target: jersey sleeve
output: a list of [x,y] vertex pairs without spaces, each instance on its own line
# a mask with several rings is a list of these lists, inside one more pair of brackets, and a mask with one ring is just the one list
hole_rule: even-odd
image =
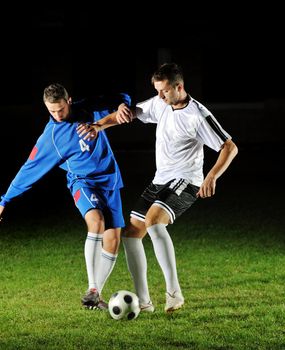
[[231,139],[231,137],[221,126],[216,119],[212,114],[207,115],[209,116],[203,117],[202,116],[202,120],[198,128],[197,133],[197,137],[199,141],[216,151],[220,151],[221,148],[224,143],[227,139]]
[[216,151],[220,151],[222,146],[227,139],[231,139],[231,137],[222,127],[210,111],[206,107],[196,100],[193,99],[193,101],[197,107],[201,122],[200,123],[197,132],[197,137],[199,141],[206,145],[210,148]]
[[136,105],[136,117],[144,123],[157,123],[158,121],[158,115],[157,111],[159,106],[158,107],[159,100],[155,97],[154,97],[138,103]]
[[51,135],[43,133],[37,141],[30,154],[27,160],[24,164],[20,169],[11,183],[6,193],[1,198],[0,205],[4,206],[9,202],[15,198],[21,195],[28,190],[39,180],[46,174],[56,165],[60,163],[61,159],[57,153],[55,147],[53,146],[52,139]]

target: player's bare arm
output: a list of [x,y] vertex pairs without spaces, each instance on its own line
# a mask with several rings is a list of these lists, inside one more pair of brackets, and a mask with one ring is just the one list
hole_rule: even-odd
[[197,198],[198,197],[204,198],[213,196],[215,193],[216,185],[216,181],[226,170],[238,152],[238,148],[233,141],[229,139],[224,143],[217,160],[215,164],[208,173],[203,182],[197,194]]
[[126,120],[123,122],[130,122],[132,119],[132,113],[128,106],[126,104],[122,103],[123,104],[120,104],[117,111],[112,113],[101,119],[97,122],[92,124],[84,123],[80,124],[77,128],[77,132],[79,135],[79,137],[85,136],[82,138],[89,141],[95,139],[97,136],[99,131],[106,129],[106,128],[120,124],[117,120]]
[[2,214],[5,208],[4,206],[0,205],[0,221],[2,221],[3,217],[2,218]]

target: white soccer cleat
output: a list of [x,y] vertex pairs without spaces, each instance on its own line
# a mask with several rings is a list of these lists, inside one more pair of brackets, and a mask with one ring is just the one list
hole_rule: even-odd
[[140,308],[141,312],[150,312],[150,313],[154,312],[155,309],[154,306],[151,301],[148,303],[140,304]]
[[168,293],[164,293],[166,294],[166,299],[165,312],[172,312],[179,309],[183,306],[184,302],[184,298],[181,292],[176,291],[172,294]]

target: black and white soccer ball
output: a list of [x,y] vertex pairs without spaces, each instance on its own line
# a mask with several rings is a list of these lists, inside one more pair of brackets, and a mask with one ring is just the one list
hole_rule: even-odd
[[137,318],[140,312],[139,300],[138,296],[134,293],[126,290],[120,290],[112,294],[109,301],[108,306],[109,312],[112,318],[116,320],[124,319],[127,320],[132,320]]

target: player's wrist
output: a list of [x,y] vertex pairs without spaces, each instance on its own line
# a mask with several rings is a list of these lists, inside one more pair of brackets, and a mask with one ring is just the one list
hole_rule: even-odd
[[98,124],[98,122],[97,122],[93,124],[93,128],[96,132],[100,132],[99,131],[103,130],[103,129],[102,125]]

